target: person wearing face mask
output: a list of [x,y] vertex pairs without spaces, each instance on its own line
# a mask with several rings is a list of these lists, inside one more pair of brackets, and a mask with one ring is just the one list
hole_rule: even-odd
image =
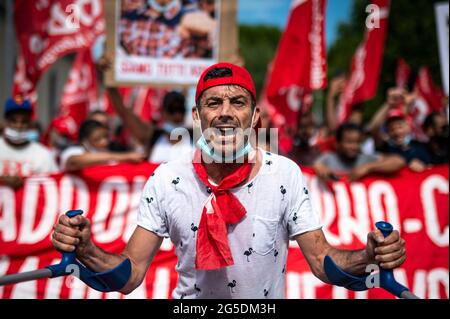
[[172,293],[174,299],[208,298],[213,299],[265,299],[284,298],[286,290],[286,265],[290,240],[297,242],[314,275],[325,282],[329,282],[324,265],[324,256],[329,255],[346,271],[356,275],[365,273],[367,265],[381,262],[382,267],[392,269],[401,265],[406,258],[403,240],[396,230],[384,239],[379,229],[369,233],[365,249],[347,250],[334,248],[328,243],[322,230],[322,223],[311,201],[305,178],[299,166],[288,158],[252,146],[254,130],[261,127],[254,83],[247,69],[228,63],[219,63],[206,68],[198,81],[192,115],[196,130],[200,135],[196,143],[198,148],[192,156],[175,160],[158,166],[144,187],[137,216],[137,225],[124,251],[120,254],[105,252],[92,241],[89,220],[81,215],[71,218],[62,214],[55,226],[51,242],[57,250],[74,252],[79,260],[94,272],[105,272],[125,263],[127,270],[120,274],[128,280],[122,286],[113,288],[127,295],[139,286],[166,236],[174,243],[177,262],[178,281]]
[[93,166],[128,162],[136,163],[141,162],[144,158],[143,154],[135,152],[112,152],[108,150],[109,138],[109,129],[101,123],[94,120],[86,120],[80,127],[78,140],[79,144],[67,148],[61,155],[61,168],[65,171],[74,171]]
[[43,145],[37,142],[35,131],[32,127],[32,104],[18,96],[13,99],[8,99],[5,105],[4,112],[5,126],[3,131],[3,135],[0,139],[0,184],[16,188],[20,187],[23,183],[25,177],[37,174],[45,174],[59,171],[55,161],[50,151]]
[[425,144],[412,138],[411,127],[406,114],[401,110],[397,109],[393,109],[388,112],[385,124],[387,136],[387,140],[382,145],[379,150],[380,152],[388,154],[396,154],[402,156],[407,162],[410,169],[416,172],[421,172],[425,170],[427,166],[432,163],[431,155]]

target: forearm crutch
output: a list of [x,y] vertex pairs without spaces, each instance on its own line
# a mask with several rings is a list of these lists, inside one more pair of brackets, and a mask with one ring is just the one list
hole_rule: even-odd
[[[324,260],[324,269],[328,278],[333,285],[344,287],[350,290],[359,291],[363,291],[369,289],[366,280],[369,275],[356,276],[346,272],[334,263],[331,257],[326,256]],[[407,299],[421,299],[415,295],[406,287],[397,282],[394,277],[393,271],[380,268],[379,276],[380,282],[380,287],[400,298]],[[381,221],[374,224],[382,233],[385,238],[393,232],[393,226],[387,222]]]
[[[8,285],[45,278],[54,278],[73,274],[79,276],[80,280],[92,288],[99,291],[104,292],[118,291],[127,283],[131,273],[131,264],[129,259],[127,259],[114,268],[104,272],[97,273],[92,271],[77,261],[75,252],[66,252],[62,254],[62,259],[59,264],[51,265],[45,268],[26,272],[7,275],[0,277],[0,286]],[[66,215],[71,218],[82,214],[83,210],[73,210],[66,212]]]

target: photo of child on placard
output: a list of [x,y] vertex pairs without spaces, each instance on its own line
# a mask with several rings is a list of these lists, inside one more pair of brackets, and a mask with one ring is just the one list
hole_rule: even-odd
[[120,19],[118,23],[118,42],[117,47],[119,54],[124,55],[157,58],[178,58],[209,59],[214,58],[214,44],[217,38],[218,28],[218,22],[216,12],[217,6],[215,0],[121,0]]

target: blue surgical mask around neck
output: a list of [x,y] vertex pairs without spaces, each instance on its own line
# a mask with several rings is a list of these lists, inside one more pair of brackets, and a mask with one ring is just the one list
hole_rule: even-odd
[[[253,151],[253,147],[251,146],[250,139],[250,134],[247,142],[237,151],[225,156],[221,152],[217,152],[210,146],[203,133],[200,120],[198,120],[198,123],[200,130],[202,133],[201,137],[198,140],[196,144],[199,149],[213,159],[216,163],[231,163],[244,156],[249,154]],[[252,119],[251,123],[250,128],[253,128],[254,117],[255,115],[255,110],[252,115]],[[199,114],[199,111],[197,107],[197,114]]]

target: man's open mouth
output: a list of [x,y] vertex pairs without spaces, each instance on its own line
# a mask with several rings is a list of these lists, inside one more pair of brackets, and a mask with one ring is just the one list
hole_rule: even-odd
[[228,127],[216,127],[220,132],[222,136],[226,136],[235,135],[236,133],[236,127],[232,127],[230,126]]
[[226,126],[223,125],[219,126],[215,126],[214,129],[214,133],[211,140],[216,143],[224,145],[225,144],[229,144],[236,143],[236,140],[240,134],[238,134],[239,129],[235,126]]

